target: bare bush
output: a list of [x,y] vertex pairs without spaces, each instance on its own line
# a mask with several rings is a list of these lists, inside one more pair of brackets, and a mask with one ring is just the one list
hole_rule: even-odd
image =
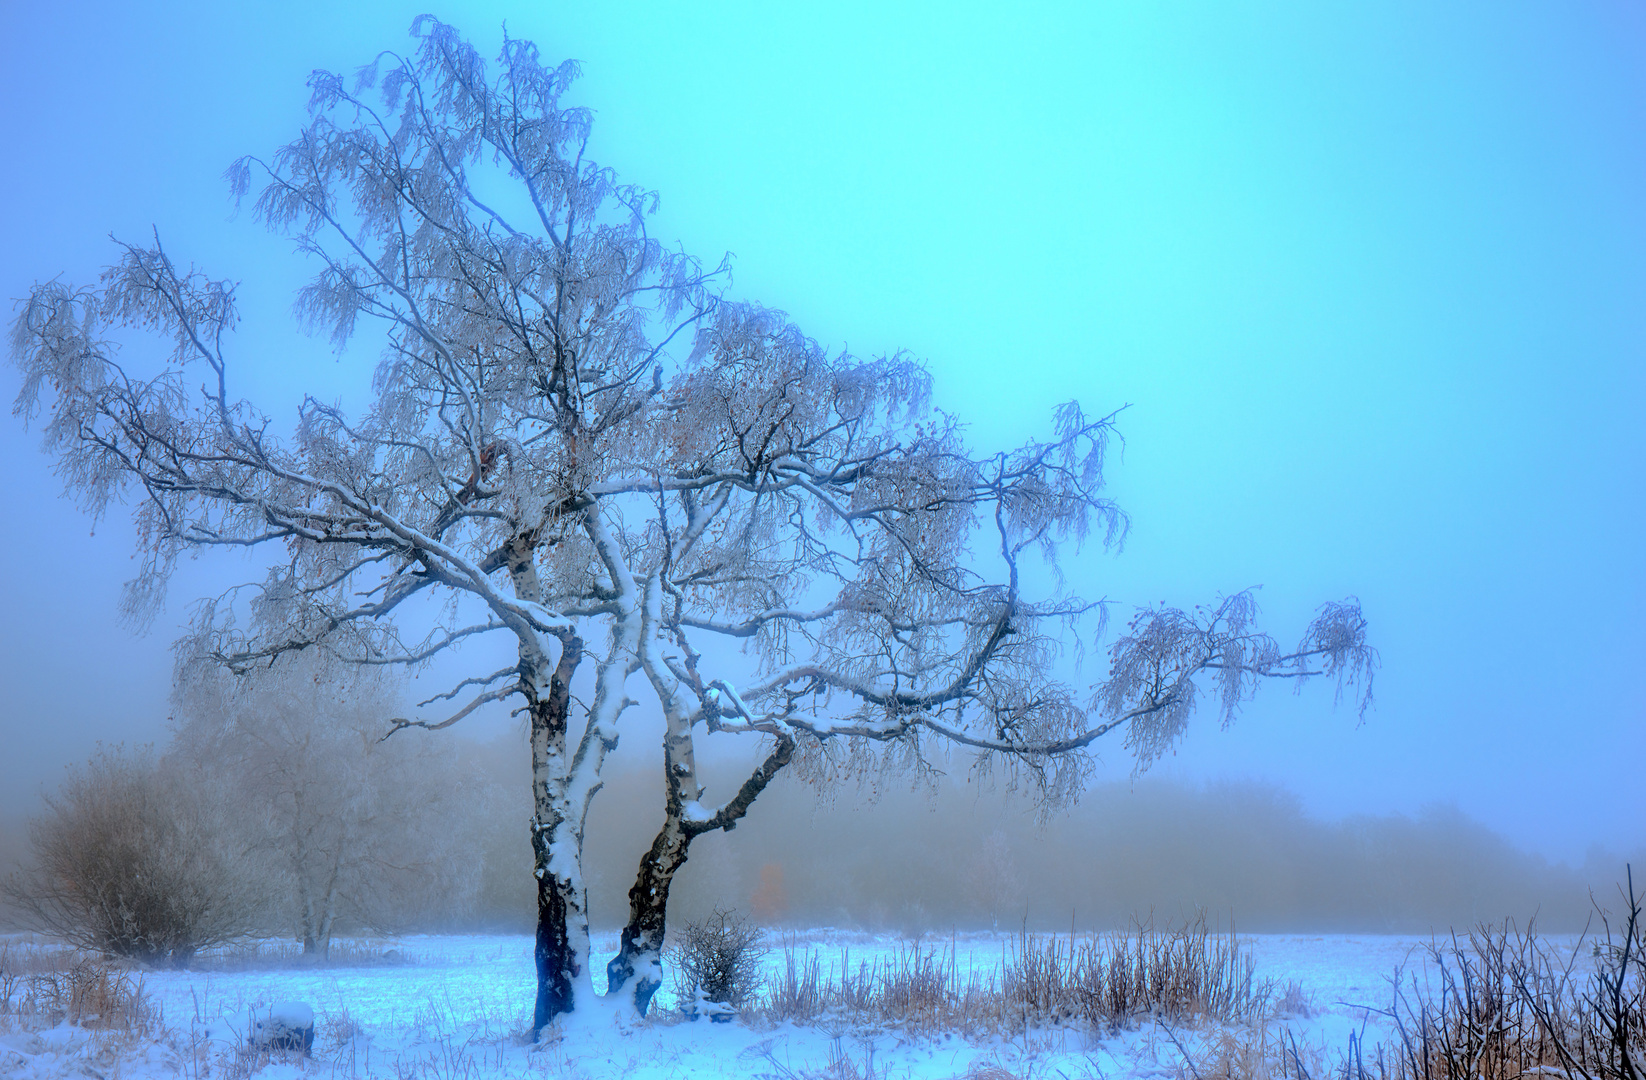
[[1596,904],[1606,939],[1593,942],[1597,966],[1583,987],[1575,992],[1569,1023],[1559,1024],[1560,992],[1570,981],[1554,982],[1554,971],[1536,972],[1533,978],[1518,980],[1517,987],[1541,1022],[1557,1032],[1555,1050],[1566,1073],[1587,1080],[1643,1080],[1646,1076],[1646,919],[1642,919],[1646,898],[1634,890],[1631,868],[1626,868],[1626,884],[1619,889],[1625,906],[1623,924],[1615,936],[1610,915]]
[[1539,940],[1532,925],[1523,931],[1506,922],[1501,928],[1483,927],[1461,940],[1429,946],[1433,978],[1403,980],[1397,970],[1389,1015],[1395,1026],[1396,1042],[1375,1049],[1370,1067],[1354,1046],[1342,1070],[1348,1080],[1514,1080],[1535,1074],[1578,1080],[1642,1080],[1646,1075],[1646,929],[1642,919],[1643,898],[1635,891],[1630,873],[1623,894],[1626,915],[1616,937],[1608,913],[1598,910],[1606,939],[1591,942],[1596,967],[1582,978],[1575,971],[1583,947],[1564,958]]
[[25,921],[75,947],[150,964],[184,967],[197,950],[232,940],[251,929],[257,906],[255,889],[241,861],[222,843],[209,812],[191,790],[146,755],[105,749],[85,765],[72,770],[57,796],[47,797],[45,812],[30,822],[31,867],[6,881],[5,892]]
[[689,922],[682,928],[678,941],[665,950],[665,958],[674,972],[675,993],[682,1007],[693,1016],[701,1003],[715,1003],[738,1011],[753,1000],[761,988],[760,965],[767,951],[761,943],[761,931],[735,912],[717,909],[710,917],[700,922]]
[[1531,926],[1521,932],[1507,922],[1500,928],[1481,927],[1464,939],[1433,943],[1427,948],[1432,975],[1420,981],[1415,975],[1396,976],[1390,1016],[1397,1030],[1390,1068],[1395,1077],[1453,1080],[1512,1080],[1533,1069],[1558,1067],[1554,1030],[1531,1008],[1529,995],[1518,993],[1517,982],[1542,982],[1554,975],[1560,985],[1545,986],[1555,1010],[1548,1018],[1557,1026],[1569,1026],[1569,997],[1564,991],[1564,972],[1557,972]]

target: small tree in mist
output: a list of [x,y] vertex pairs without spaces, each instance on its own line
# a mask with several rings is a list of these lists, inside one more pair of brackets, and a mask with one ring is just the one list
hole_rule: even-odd
[[995,829],[974,849],[964,877],[967,890],[996,930],[1003,915],[1009,917],[1022,908],[1027,899],[1024,883],[1010,841],[1002,830]]
[[376,671],[330,671],[309,657],[282,660],[247,684],[231,684],[210,670],[193,669],[178,695],[184,720],[174,731],[179,754],[235,793],[220,809],[261,875],[272,924],[295,931],[306,955],[326,956],[338,922],[391,931],[407,925],[462,917],[478,886],[481,867],[471,848],[480,826],[470,809],[482,800],[479,778],[451,748],[382,738],[399,687]]
[[[444,729],[491,702],[515,699],[529,726],[533,799],[530,835],[538,900],[536,1029],[594,1001],[581,847],[605,759],[625,731],[647,723],[664,750],[662,824],[638,867],[619,952],[607,969],[612,999],[642,1012],[658,984],[670,884],[697,836],[733,828],[782,769],[824,782],[886,766],[921,768],[931,743],[968,748],[1059,802],[1075,797],[1089,776],[1091,743],[1119,729],[1145,766],[1181,736],[1204,678],[1213,682],[1226,720],[1265,678],[1327,675],[1365,688],[1373,660],[1356,603],[1329,603],[1290,651],[1259,630],[1249,592],[1192,612],[1150,608],[1114,646],[1111,675],[1092,694],[1053,675],[1062,642],[1103,616],[1102,603],[1028,588],[1025,569],[1122,536],[1126,518],[1100,493],[1113,418],[1061,405],[1046,436],[992,455],[968,448],[956,421],[929,408],[930,376],[908,357],[831,355],[778,311],[722,299],[725,271],[663,246],[647,232],[656,197],[588,160],[591,113],[562,103],[577,66],[544,67],[531,43],[506,38],[494,70],[447,25],[419,18],[411,57],[385,54],[353,80],[316,72],[308,126],[270,158],[236,162],[230,182],[271,229],[293,236],[318,269],[297,307],[340,344],[368,325],[385,341],[372,406],[359,419],[308,398],[290,440],[232,390],[233,287],[176,264],[158,243],[125,245],[96,288],[37,285],[13,325],[12,351],[25,377],[16,410],[46,413],[44,432],[70,490],[97,514],[131,491],[144,562],[125,605],[137,619],[151,613],[181,552],[277,544],[283,555],[263,581],[204,604],[185,652],[245,673],[311,647],[347,663],[414,666],[484,635],[507,637],[516,659],[495,671],[475,671],[398,724]],[[710,800],[697,774],[694,740],[707,731],[762,740],[761,761],[738,786]],[[171,346],[150,371],[116,361],[108,336],[124,327],[156,330]],[[632,708],[630,677],[641,676],[652,711]]]
[[156,965],[184,967],[198,950],[233,940],[254,928],[258,912],[258,889],[251,870],[222,829],[213,808],[181,769],[157,765],[148,754],[114,750],[103,750],[88,763],[72,769],[56,795],[47,796],[45,809],[29,826],[30,865],[5,883],[6,895],[28,924],[78,947]]

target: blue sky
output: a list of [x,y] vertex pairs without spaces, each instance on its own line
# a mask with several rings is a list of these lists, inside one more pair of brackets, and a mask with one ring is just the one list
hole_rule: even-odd
[[[1077,590],[1129,603],[1190,604],[1259,583],[1269,629],[1294,638],[1320,600],[1359,595],[1384,658],[1376,710],[1360,729],[1324,688],[1266,695],[1228,733],[1204,722],[1159,770],[1181,778],[1273,778],[1321,814],[1408,812],[1446,800],[1535,850],[1575,860],[1593,843],[1621,850],[1646,844],[1643,527],[1646,523],[1646,200],[1646,13],[1633,5],[1439,4],[702,5],[461,3],[431,8],[493,53],[502,27],[585,64],[576,97],[595,108],[599,159],[663,195],[655,232],[707,258],[735,252],[735,294],[786,309],[819,340],[865,353],[908,347],[935,372],[938,398],[989,448],[1045,430],[1054,404],[1075,396],[1092,411],[1129,403],[1112,488],[1135,522],[1124,554],[1084,553],[1066,569]],[[240,153],[268,151],[297,132],[310,68],[352,69],[382,48],[404,49],[414,4],[30,4],[0,0],[0,286],[8,299],[53,275],[86,282],[110,256],[107,233],[136,238],[157,226],[173,254],[242,283],[241,386],[274,413],[304,391],[361,402],[373,356],[361,349],[338,357],[294,329],[287,307],[305,268],[246,217],[232,220],[221,170]],[[113,624],[118,585],[133,564],[122,520],[89,531],[16,421],[0,425],[8,526],[0,535],[0,674],[8,688],[0,788],[31,793],[98,740],[163,737],[170,624],[138,640]],[[233,569],[202,563],[178,580],[170,623]],[[1106,754],[1108,776],[1128,771],[1118,745]]]

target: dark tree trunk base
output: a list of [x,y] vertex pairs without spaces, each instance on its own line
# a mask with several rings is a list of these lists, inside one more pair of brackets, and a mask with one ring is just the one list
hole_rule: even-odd
[[644,974],[635,981],[637,960],[648,953],[660,958],[666,927],[667,904],[673,877],[686,860],[693,835],[666,824],[641,862],[636,881],[629,894],[631,908],[629,920],[622,933],[619,952],[607,966],[608,992],[632,993],[637,1013],[645,1016],[652,998],[660,987],[660,979]]
[[537,978],[537,991],[533,1024],[533,1040],[540,1038],[542,1030],[559,1016],[572,1011],[574,1006],[573,981],[577,973],[577,964],[571,948],[567,927],[567,912],[564,900],[555,889],[552,879],[546,876],[538,882],[538,915],[534,953]]
[[[629,992],[630,980],[635,978],[634,960],[645,950],[633,922],[623,931],[619,952],[607,965],[608,992]],[[661,985],[659,978],[642,977],[632,984],[632,993],[636,1011],[643,1016],[647,1014],[650,1002]],[[659,905],[655,922],[661,927],[664,916],[663,906]],[[657,953],[661,955],[661,931],[657,938]]]

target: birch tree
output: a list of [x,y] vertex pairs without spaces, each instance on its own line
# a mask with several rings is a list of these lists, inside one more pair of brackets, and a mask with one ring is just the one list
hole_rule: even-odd
[[[919,767],[934,743],[976,753],[978,768],[1006,768],[1054,804],[1080,791],[1094,742],[1117,730],[1144,766],[1179,739],[1206,683],[1227,720],[1264,679],[1330,676],[1366,700],[1373,661],[1355,602],[1325,604],[1297,647],[1285,650],[1257,628],[1251,593],[1235,593],[1202,610],[1147,609],[1112,645],[1108,674],[1089,689],[1055,677],[1063,645],[1101,630],[1103,603],[1029,585],[1082,545],[1118,541],[1127,519],[1101,492],[1113,417],[1060,406],[1048,436],[1003,453],[975,454],[952,419],[931,409],[929,373],[901,353],[869,358],[827,352],[778,311],[723,299],[726,263],[711,266],[662,244],[647,231],[655,196],[588,160],[590,113],[562,102],[576,65],[545,66],[532,44],[509,38],[491,67],[447,25],[421,18],[411,55],[384,54],[353,78],[315,73],[308,126],[268,159],[244,158],[228,171],[232,188],[271,229],[291,235],[318,269],[297,300],[298,314],[342,343],[371,327],[385,343],[365,416],[306,399],[290,437],[232,389],[233,287],[175,262],[158,241],[126,244],[97,286],[37,285],[13,325],[12,352],[24,375],[17,411],[36,416],[70,490],[96,515],[131,495],[144,563],[125,604],[137,620],[151,612],[180,553],[208,547],[266,547],[280,554],[264,580],[201,604],[187,652],[246,673],[308,648],[348,664],[416,666],[486,635],[509,639],[516,659],[496,671],[474,671],[395,726],[446,729],[490,702],[510,701],[528,720],[534,804],[530,835],[538,891],[536,1028],[595,1007],[580,848],[605,759],[626,730],[661,739],[665,766],[662,826],[640,865],[605,1001],[642,1012],[657,986],[669,887],[697,835],[733,828],[780,771],[827,780],[890,764]],[[697,776],[695,740],[709,734],[761,739],[760,761],[735,789],[711,800]],[[170,347],[141,373],[118,359],[108,337],[125,328],[145,329]]]

